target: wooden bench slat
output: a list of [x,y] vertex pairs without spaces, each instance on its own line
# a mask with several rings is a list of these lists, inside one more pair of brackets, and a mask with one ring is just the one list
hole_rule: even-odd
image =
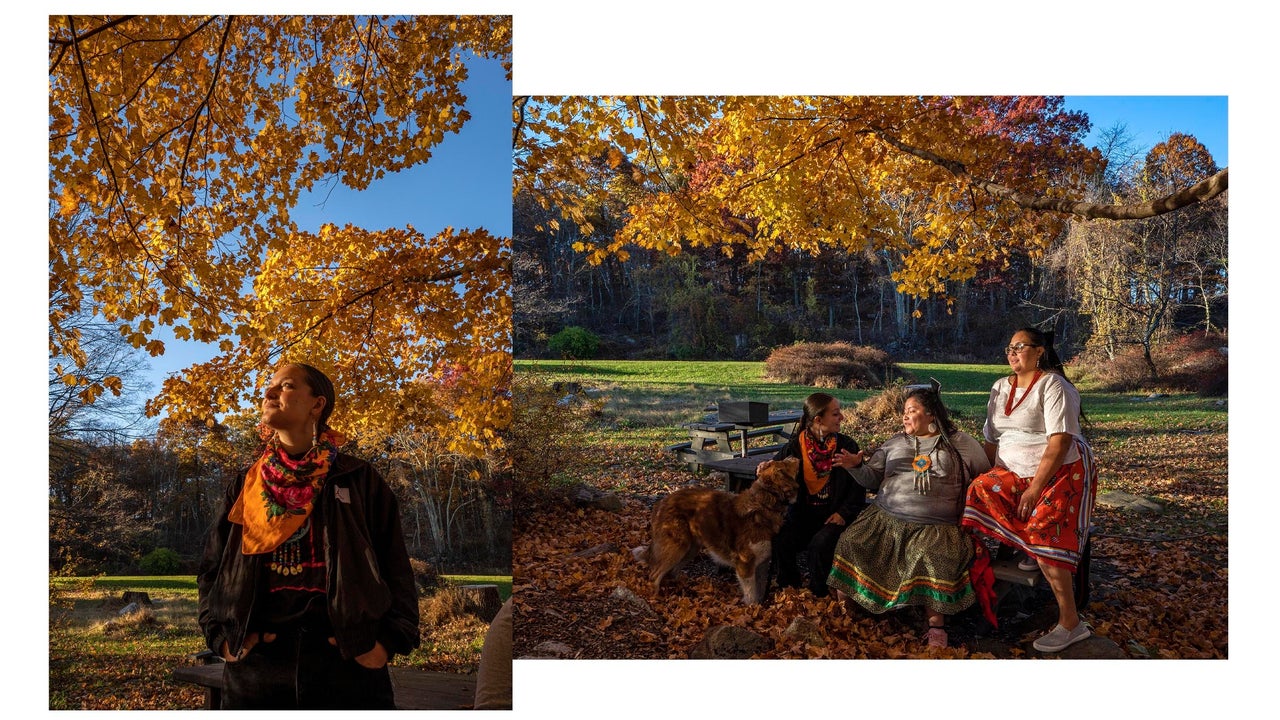
[[1034,570],[1022,570],[1018,568],[1016,559],[1000,559],[991,563],[995,579],[1005,581],[1013,584],[1034,587],[1042,576],[1038,568]]

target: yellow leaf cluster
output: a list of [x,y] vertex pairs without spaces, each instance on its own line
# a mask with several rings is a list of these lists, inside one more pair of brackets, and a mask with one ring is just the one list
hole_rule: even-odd
[[[687,247],[715,247],[759,261],[781,246],[815,254],[833,246],[853,252],[890,250],[898,256],[896,279],[902,291],[922,296],[944,292],[947,281],[971,278],[982,263],[1000,260],[1015,248],[1038,253],[1063,224],[1060,218],[1027,212],[975,189],[971,178],[992,178],[1020,192],[1042,195],[1079,190],[1077,170],[1093,159],[1069,130],[1056,130],[1048,120],[1039,134],[1009,132],[996,121],[1001,99],[921,97],[696,97],[539,97],[516,103],[522,132],[516,143],[515,190],[528,193],[581,228],[580,251],[597,263],[632,246],[674,254]],[[610,238],[595,237],[585,209],[607,197],[628,197],[626,226]]]
[[372,441],[406,427],[429,428],[449,439],[449,450],[475,456],[497,446],[497,432],[509,420],[511,285],[509,240],[482,231],[445,231],[431,238],[412,230],[369,231],[351,226],[329,227],[319,235],[300,233],[290,238],[287,250],[269,252],[246,300],[246,311],[236,319],[237,343],[224,345],[224,354],[170,379],[148,409],[154,414],[164,410],[178,423],[257,405],[263,385],[275,367],[284,362],[304,362],[318,367],[331,377],[339,394],[332,423],[352,438]]
[[[468,121],[465,54],[502,60],[510,73],[511,18],[503,16],[51,16],[49,29],[50,265],[50,353],[85,365],[76,332],[65,320],[88,310],[117,325],[130,344],[158,356],[166,348],[152,333],[169,325],[178,339],[217,344],[222,355],[167,380],[148,411],[168,410],[178,422],[233,410],[249,399],[261,373],[282,359],[311,359],[339,376],[355,427],[420,420],[395,408],[394,390],[428,374],[437,362],[475,366],[491,394],[504,386],[486,356],[508,351],[507,245],[481,230],[426,238],[410,230],[330,229],[324,239],[300,233],[290,214],[301,192],[335,181],[360,190],[384,174],[427,162],[434,147]],[[490,424],[502,416],[473,393],[423,423],[445,417],[462,444],[483,442]],[[104,389],[85,389],[88,402]]]

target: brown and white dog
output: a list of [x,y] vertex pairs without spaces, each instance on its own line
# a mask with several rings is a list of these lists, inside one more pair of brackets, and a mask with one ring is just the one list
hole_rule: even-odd
[[782,525],[787,507],[797,496],[799,459],[788,458],[780,461],[765,461],[759,466],[755,482],[739,494],[707,488],[686,488],[668,495],[655,505],[651,518],[651,543],[646,549],[637,548],[635,552],[637,558],[647,563],[655,597],[666,574],[695,557],[700,549],[706,549],[711,557],[720,564],[733,568],[741,586],[744,604],[757,604],[763,600],[768,585],[768,564],[771,554],[771,541]]

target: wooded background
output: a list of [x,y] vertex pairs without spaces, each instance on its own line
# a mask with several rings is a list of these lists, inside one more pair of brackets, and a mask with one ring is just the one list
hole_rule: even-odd
[[547,341],[565,327],[580,326],[600,336],[599,358],[763,359],[773,347],[795,342],[840,340],[887,349],[899,360],[991,361],[1014,330],[1027,324],[1054,330],[1064,359],[1089,350],[1108,360],[1137,349],[1155,375],[1150,349],[1189,331],[1221,332],[1227,326],[1227,197],[1225,192],[1178,210],[1168,201],[1209,178],[1226,178],[1199,140],[1176,132],[1151,149],[1137,148],[1122,126],[1106,129],[1096,149],[1080,144],[1088,119],[1063,109],[1060,98],[593,99],[531,98],[517,108],[529,122],[519,129],[514,227],[514,346],[517,357],[555,357]]

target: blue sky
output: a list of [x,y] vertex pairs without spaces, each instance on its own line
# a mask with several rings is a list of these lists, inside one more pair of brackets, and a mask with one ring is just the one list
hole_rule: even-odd
[[1139,148],[1148,149],[1165,140],[1173,131],[1195,136],[1208,150],[1220,168],[1228,166],[1228,98],[1224,95],[1214,96],[1065,96],[1065,104],[1069,109],[1086,111],[1093,125],[1085,141],[1087,145],[1094,146],[1100,133],[1119,123],[1123,123]]
[[[402,228],[408,224],[429,237],[446,228],[484,228],[494,235],[509,236],[511,232],[511,86],[499,61],[473,59],[468,63],[469,77],[463,88],[471,118],[459,133],[447,135],[427,163],[377,180],[362,192],[339,185],[330,190],[326,187],[301,197],[292,215],[302,231],[317,231],[322,224],[353,225],[370,229]],[[208,360],[216,354],[216,345],[175,340],[167,327],[160,327],[154,336],[166,343],[165,354],[149,358],[151,394],[157,393],[164,378],[197,362]]]

